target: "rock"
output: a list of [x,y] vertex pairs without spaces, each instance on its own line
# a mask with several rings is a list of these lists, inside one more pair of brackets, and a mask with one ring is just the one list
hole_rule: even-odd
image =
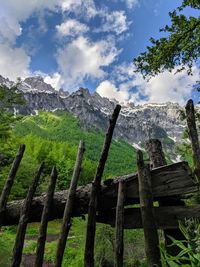
[[[15,111],[22,114],[37,114],[39,110],[53,111],[58,110],[64,110],[69,112],[80,119],[82,126],[87,129],[93,126],[98,130],[104,129],[107,127],[108,119],[114,108],[117,103],[117,100],[110,101],[109,99],[101,97],[98,93],[90,93],[88,89],[80,88],[77,91],[70,94],[62,89],[57,91],[50,85],[44,82],[42,77],[37,76],[27,78],[23,81],[19,81],[17,85],[18,91],[22,93],[26,101],[26,105],[22,107],[18,106]],[[122,106],[121,112],[118,121],[115,131],[115,138],[122,138],[126,140],[131,144],[140,144],[140,146],[147,140],[150,138],[159,138],[169,147],[173,147],[176,142],[180,141],[186,123],[181,120],[180,111],[184,109],[177,104],[168,102],[169,103],[157,104],[153,104],[135,105],[131,103]],[[0,83],[11,87],[14,83],[0,76]]]

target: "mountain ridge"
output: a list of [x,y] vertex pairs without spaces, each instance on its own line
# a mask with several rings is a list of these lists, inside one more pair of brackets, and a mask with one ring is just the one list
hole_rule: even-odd
[[[25,105],[21,107],[19,106],[15,107],[15,113],[19,113],[24,115],[31,114],[37,114],[38,110],[50,111],[61,110],[67,111],[77,117],[78,117],[84,128],[89,128],[93,126],[98,129],[106,129],[109,115],[112,114],[114,107],[118,102],[115,100],[110,100],[104,97],[101,97],[97,92],[91,93],[88,89],[80,88],[77,91],[70,94],[61,89],[57,91],[49,84],[45,83],[42,77],[38,76],[26,78],[25,80],[19,80],[16,84],[1,76],[0,77],[0,85],[4,85],[8,87],[16,86],[18,91],[22,93],[26,101]],[[135,105],[132,103],[122,104],[122,108],[115,131],[115,137],[124,139],[134,146],[144,145],[145,141],[151,138],[158,138],[160,139],[169,146],[173,147],[175,143],[180,141],[185,127],[185,122],[181,120],[180,111],[184,109],[179,104],[167,102],[168,103],[149,103],[142,105]]]

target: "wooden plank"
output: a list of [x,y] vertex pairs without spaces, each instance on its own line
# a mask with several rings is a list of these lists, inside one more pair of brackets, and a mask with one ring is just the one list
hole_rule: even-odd
[[56,258],[55,267],[61,267],[62,263],[63,256],[68,236],[69,231],[71,227],[71,216],[74,204],[76,192],[77,185],[81,170],[82,161],[84,152],[85,151],[84,146],[84,142],[80,141],[78,149],[76,161],[70,186],[69,193],[66,203],[64,212],[62,225],[57,247]]
[[[197,183],[194,182],[193,175],[191,170],[186,162],[180,162],[151,170],[154,200],[155,198],[157,200],[166,196],[184,195],[190,193],[197,192],[199,188]],[[125,200],[125,205],[136,203],[139,203],[138,183],[137,174],[130,174],[115,178],[108,184],[102,184],[99,196],[98,211],[104,211],[116,207],[118,184],[120,180],[124,181],[127,187],[127,190]],[[78,187],[76,191],[76,198],[73,211],[72,216],[80,216],[87,213],[91,190],[91,184]],[[13,225],[18,223],[21,209],[23,204],[23,200],[8,202],[5,215],[2,225]],[[50,220],[62,218],[68,193],[68,191],[64,190],[65,191],[55,192],[54,197],[54,201],[52,207],[52,211],[50,216]],[[29,218],[29,222],[40,221],[45,200],[45,196],[42,195],[33,199]]]
[[21,160],[22,160],[25,149],[25,145],[23,144],[21,144],[16,155],[11,167],[11,168],[4,186],[0,197],[0,227],[2,223],[7,203],[10,193],[12,186],[18,170]]
[[125,192],[126,188],[124,183],[121,180],[119,183],[118,192],[118,196],[116,212],[115,229],[116,227],[115,240],[115,255],[114,266],[117,267],[123,267],[123,261],[124,243],[123,239],[124,233],[124,206]]
[[13,251],[13,255],[11,267],[19,267],[21,262],[22,254],[26,229],[28,223],[28,219],[31,205],[32,199],[37,187],[40,176],[41,175],[44,163],[42,163],[36,172],[33,180],[31,186],[30,186],[25,200],[24,201],[23,206],[21,212],[19,223],[17,230],[16,238],[14,247]]
[[110,146],[114,130],[116,123],[121,107],[120,105],[116,105],[116,106],[112,115],[106,135],[103,147],[98,164],[96,171],[94,180],[92,184],[89,204],[88,209],[88,220],[87,224],[86,241],[85,247],[84,262],[84,266],[87,267],[94,267],[94,244],[96,228],[96,216],[98,197],[101,185],[101,178],[102,178],[105,165],[107,159]]
[[[159,229],[178,229],[180,221],[184,221],[185,219],[194,218],[200,220],[200,205],[198,204],[199,205],[185,206],[172,206],[158,207],[154,207],[156,226]],[[124,211],[124,229],[138,229],[143,228],[140,208],[125,208]],[[115,221],[116,213],[115,209],[113,209],[109,211],[104,211],[103,213],[99,213],[97,217],[97,222],[112,225],[110,226],[115,227]]]
[[200,148],[198,135],[195,118],[195,114],[193,101],[190,99],[187,103],[186,107],[185,108],[186,112],[186,116],[188,129],[189,138],[191,142],[192,148],[192,153],[195,170],[196,171],[194,171],[197,177],[199,182],[200,182]]
[[51,211],[51,207],[56,184],[57,176],[57,172],[56,167],[53,167],[51,174],[51,179],[48,188],[47,192],[46,199],[43,210],[41,221],[37,243],[36,255],[34,267],[42,267],[43,263],[44,253],[46,238],[47,229],[49,216]]
[[146,250],[147,263],[149,267],[157,266],[161,266],[161,259],[159,247],[159,241],[158,234],[156,226],[154,213],[153,200],[151,181],[151,177],[150,168],[144,164],[143,155],[141,151],[138,151],[137,154],[138,179],[139,183],[139,190],[140,204],[141,214],[145,240],[145,252]]

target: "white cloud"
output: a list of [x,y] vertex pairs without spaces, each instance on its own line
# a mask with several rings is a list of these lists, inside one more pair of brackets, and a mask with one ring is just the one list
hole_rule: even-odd
[[22,28],[21,28],[19,23],[18,22],[15,18],[10,17],[9,20],[4,17],[0,16],[0,23],[1,27],[0,28],[0,40],[1,42],[5,42],[14,43],[16,39],[16,37],[20,36],[22,31]]
[[98,86],[97,91],[102,96],[110,98],[114,98],[121,102],[127,101],[133,102],[136,104],[141,104],[145,102],[155,103],[172,102],[177,102],[182,105],[190,98],[192,94],[193,86],[199,78],[200,71],[195,65],[193,68],[193,75],[189,76],[186,71],[180,72],[176,74],[175,73],[176,70],[172,73],[165,71],[147,81],[143,79],[142,75],[134,73],[134,66],[131,64],[123,64],[116,67],[114,71],[113,70],[112,82],[108,81],[103,82]]
[[124,11],[114,11],[111,13],[106,13],[102,14],[103,20],[102,27],[99,29],[97,30],[100,32],[114,32],[118,35],[128,30],[128,26],[131,24],[128,22],[127,23],[127,18]]
[[127,7],[131,9],[135,7],[139,4],[139,1],[137,0],[121,0],[126,3]]
[[58,89],[62,88],[62,86],[64,82],[61,75],[60,74],[56,72],[56,74],[55,72],[52,76],[48,75],[44,77],[44,82],[49,84],[54,88],[57,90],[60,90]]
[[15,47],[16,38],[21,35],[22,31],[21,23],[31,16],[35,12],[40,12],[39,19],[41,22],[41,12],[46,9],[55,10],[59,4],[60,5],[62,0],[20,0],[16,1],[11,0],[1,1],[0,18],[0,59],[1,57],[0,66],[0,73],[5,76],[11,78],[9,79],[14,79],[19,76],[26,77],[29,72],[30,57],[29,56],[22,47],[16,48]]
[[98,86],[96,90],[98,94],[104,97],[111,99],[115,99],[120,102],[128,101],[129,97],[129,94],[127,90],[126,89],[124,90],[123,88],[119,89],[111,82],[107,80],[101,82],[99,86]]
[[61,6],[62,4],[62,8],[63,12],[67,12],[71,13],[72,12],[76,14],[77,15],[84,16],[85,18],[85,19],[94,17],[95,16],[96,16],[98,12],[96,8],[95,4],[93,0],[75,0],[77,1],[71,0],[63,0]]
[[180,72],[176,74],[175,75],[175,71],[172,73],[166,71],[154,77],[148,82],[144,82],[140,85],[139,85],[144,95],[148,97],[148,102],[154,102],[158,103],[170,101],[173,102],[177,102],[181,104],[184,104],[191,96],[193,88],[193,86],[199,78],[200,71],[199,71],[197,67],[193,67],[193,75],[188,75],[186,71]]
[[88,31],[89,29],[90,28],[86,25],[74,19],[71,19],[67,20],[61,24],[56,26],[56,28],[60,36],[73,36],[73,37],[84,33]]
[[28,72],[30,61],[30,57],[27,56],[23,49],[19,48],[12,48],[8,45],[4,44],[0,44],[0,74],[11,79],[11,80],[15,80],[18,77],[25,77],[29,74],[29,70]]
[[61,0],[28,0],[30,1],[24,0],[20,0],[16,1],[10,0],[5,0],[7,1],[2,1],[1,5],[0,18],[1,27],[0,34],[0,38],[4,40],[8,41],[12,43],[15,41],[16,37],[20,35],[21,33],[21,28],[20,23],[26,20],[29,16],[35,12],[40,11],[45,9],[49,9],[54,10],[60,3],[61,5]]
[[73,89],[69,87],[75,87],[82,84],[85,78],[98,78],[100,79],[104,77],[105,73],[102,67],[106,67],[113,63],[117,56],[121,52],[115,46],[115,44],[112,39],[103,40],[95,42],[91,42],[86,38],[81,36],[66,45],[63,49],[58,50],[57,60],[60,70],[68,86],[68,90]]

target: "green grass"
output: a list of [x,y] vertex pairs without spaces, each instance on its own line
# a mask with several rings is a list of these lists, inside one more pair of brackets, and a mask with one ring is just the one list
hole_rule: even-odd
[[[83,267],[85,242],[86,226],[86,222],[79,218],[74,218],[65,250],[62,267],[68,267]],[[96,266],[100,267],[107,262],[107,266],[113,266],[113,255],[114,235],[115,237],[114,229],[107,225],[97,224],[95,250],[95,258]],[[125,230],[124,238],[125,242],[125,251],[124,253],[125,257],[124,266],[127,267],[139,266],[144,257],[144,243],[142,230]],[[1,260],[0,267],[5,267],[10,266],[10,259],[12,255],[12,250],[15,241],[16,227],[15,226],[3,228],[0,235],[0,258]],[[23,254],[34,254],[36,251],[39,223],[32,223],[27,226],[26,237],[35,237],[34,240],[25,240]],[[50,242],[46,242],[44,258],[46,262],[54,263],[55,259],[57,244],[57,240]],[[50,221],[48,225],[48,234],[59,234],[61,224],[61,220],[56,220],[54,221]]]

